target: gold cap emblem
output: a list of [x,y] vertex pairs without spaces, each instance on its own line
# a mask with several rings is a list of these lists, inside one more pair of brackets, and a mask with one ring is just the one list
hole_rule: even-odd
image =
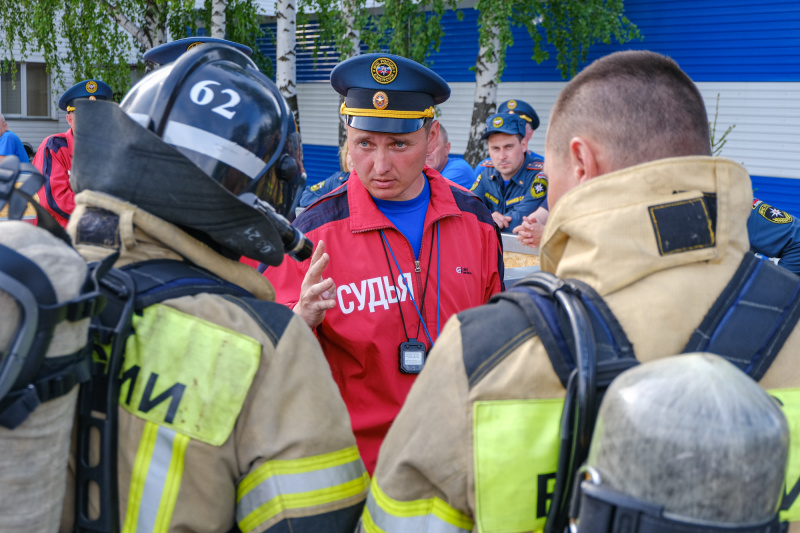
[[92,93],[96,92],[98,87],[96,82],[94,81],[88,81],[85,86],[85,88],[88,93]]
[[502,126],[504,122],[503,123],[503,118],[498,116],[493,119],[492,123],[495,128],[498,128]]
[[507,106],[509,110],[512,110],[516,108],[517,106],[517,102],[514,100],[510,100],[507,102]]
[[384,84],[388,84],[395,80],[398,74],[397,66],[395,62],[388,58],[383,57],[375,60],[370,67],[372,78],[379,83]]
[[389,101],[387,94],[381,91],[379,91],[374,94],[372,101],[375,108],[381,110],[385,109],[388,105]]

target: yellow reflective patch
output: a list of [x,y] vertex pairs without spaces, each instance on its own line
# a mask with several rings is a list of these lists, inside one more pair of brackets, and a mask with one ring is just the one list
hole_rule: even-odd
[[260,362],[261,346],[255,339],[157,303],[145,309],[142,315],[133,317],[134,334],[127,340],[120,392],[120,405],[136,416],[174,430],[211,445],[220,446],[225,442],[233,429]]
[[[791,389],[775,389],[766,391],[772,396],[778,400],[788,423],[790,434],[790,440],[784,491],[784,502],[795,487],[800,486],[800,389],[793,388]],[[800,498],[797,498],[790,506],[788,510],[780,512],[780,520],[785,521],[796,522],[800,521]]]
[[519,202],[523,200],[524,196],[520,196],[515,198],[510,199],[506,202],[506,206],[512,205]]
[[310,187],[310,191],[315,192],[321,188],[324,184],[325,182],[324,180]]
[[487,193],[489,192],[485,193],[485,197],[491,201],[496,204],[499,204],[499,199],[498,199],[489,193]]
[[476,521],[481,532],[496,533],[511,531],[539,531],[544,526],[555,481],[555,473],[557,469],[560,428],[563,399],[543,399],[537,400],[480,401],[473,404],[473,429],[476,497]]

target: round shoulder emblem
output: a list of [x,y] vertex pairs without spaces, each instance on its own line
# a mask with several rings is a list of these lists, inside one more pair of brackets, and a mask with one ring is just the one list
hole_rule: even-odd
[[548,186],[548,183],[545,177],[540,174],[537,175],[532,184],[530,191],[532,197],[537,199],[542,197],[546,195]]
[[190,50],[199,45],[204,44],[201,42],[194,42],[187,46],[186,51]]
[[387,107],[389,102],[388,95],[381,91],[379,91],[374,94],[372,101],[375,108],[379,110],[383,110]]
[[793,222],[793,217],[789,214],[767,204],[762,202],[758,207],[758,212],[762,217],[771,222],[777,224],[787,224]]
[[384,84],[390,83],[396,79],[398,72],[396,63],[388,58],[383,57],[375,60],[371,66],[371,72],[373,79],[379,83]]
[[516,108],[517,107],[517,103],[516,101],[512,99],[507,102],[507,105],[508,109],[512,110]]
[[470,191],[474,191],[478,186],[482,178],[482,175],[479,175],[476,179],[472,186],[471,185]]
[[493,119],[492,123],[495,128],[498,128],[502,126],[503,124],[503,118],[498,116]]
[[86,83],[85,88],[88,93],[95,93],[98,87],[96,82],[92,80],[91,80]]

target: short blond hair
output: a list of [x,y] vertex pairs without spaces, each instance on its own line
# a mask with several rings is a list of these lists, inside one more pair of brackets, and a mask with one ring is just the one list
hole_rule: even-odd
[[611,158],[610,163],[618,169],[662,158],[695,155],[711,155],[708,123],[704,101],[695,84],[673,59],[648,51],[625,51],[614,53],[594,61],[568,83],[559,95],[552,111],[546,141],[548,148],[559,158],[566,153],[570,139],[577,135],[588,135],[605,146]]

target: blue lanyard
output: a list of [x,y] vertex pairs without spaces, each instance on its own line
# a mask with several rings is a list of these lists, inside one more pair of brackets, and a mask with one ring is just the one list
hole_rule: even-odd
[[[397,267],[399,272],[399,279],[403,285],[411,299],[431,346],[433,346],[433,342],[419,308],[416,303],[412,290],[408,286],[403,273],[383,230],[379,230],[382,238],[388,248]],[[441,258],[440,251],[439,227],[437,221],[436,225],[437,251],[437,327],[436,334],[438,339],[439,331],[440,303],[440,271],[441,273],[440,262]],[[398,305],[402,304],[398,300]]]

